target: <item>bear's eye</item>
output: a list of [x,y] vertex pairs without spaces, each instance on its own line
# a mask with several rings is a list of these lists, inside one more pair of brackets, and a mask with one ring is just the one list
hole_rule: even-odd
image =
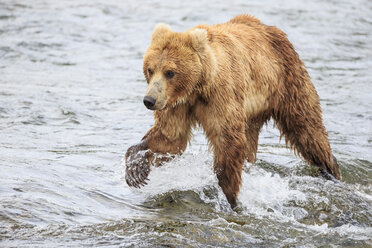
[[173,71],[169,70],[165,72],[165,76],[169,79],[171,79],[175,74]]
[[149,76],[152,76],[153,72],[150,68],[147,69]]

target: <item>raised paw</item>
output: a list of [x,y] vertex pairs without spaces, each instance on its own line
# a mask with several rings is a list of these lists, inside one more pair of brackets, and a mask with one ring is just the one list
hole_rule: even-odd
[[151,169],[150,166],[151,166],[145,153],[139,152],[141,153],[138,153],[133,156],[127,156],[126,161],[126,174],[125,178],[127,183],[129,186],[139,188],[147,184],[146,180],[148,180],[148,176]]

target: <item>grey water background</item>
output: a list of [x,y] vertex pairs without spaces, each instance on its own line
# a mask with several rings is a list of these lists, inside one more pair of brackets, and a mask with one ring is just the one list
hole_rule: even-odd
[[[372,247],[372,78],[372,3],[367,0],[343,1],[277,1],[273,0],[251,1],[133,1],[96,0],[66,1],[35,0],[31,1],[1,1],[0,2],[0,247],[335,247]],[[143,107],[142,100],[146,85],[142,72],[142,56],[149,43],[153,27],[159,22],[166,22],[177,32],[202,23],[212,24],[224,22],[242,12],[254,15],[267,24],[277,26],[285,31],[306,65],[321,100],[324,120],[333,150],[340,163],[343,179],[339,184],[316,176],[317,172],[292,153],[279,138],[279,133],[271,123],[261,132],[257,164],[246,164],[240,196],[241,209],[239,213],[231,211],[212,171],[212,156],[201,130],[196,130],[190,146],[183,155],[161,168],[151,171],[149,185],[139,190],[130,189],[124,181],[125,165],[120,161],[129,146],[138,142],[153,123],[152,112]]]

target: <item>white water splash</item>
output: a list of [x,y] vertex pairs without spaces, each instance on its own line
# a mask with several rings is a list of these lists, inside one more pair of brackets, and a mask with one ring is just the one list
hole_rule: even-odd
[[210,155],[204,154],[185,154],[180,156],[160,167],[155,167],[150,171],[148,184],[140,189],[134,189],[134,191],[144,194],[147,196],[152,196],[165,193],[170,191],[181,190],[197,190],[205,187],[209,185],[217,184],[217,180],[211,166],[212,162],[211,161]]
[[239,199],[247,210],[247,212],[262,215],[268,215],[269,212],[284,213],[283,205],[289,201],[289,200],[306,201],[306,197],[304,193],[298,190],[290,189],[289,184],[289,178],[283,178],[276,174],[270,173],[255,165],[251,165],[248,173],[242,173],[242,186],[240,192]]
[[[201,153],[191,153],[185,154],[162,166],[155,168],[150,172],[148,184],[140,189],[133,189],[134,193],[142,195],[146,198],[173,191],[182,191],[191,190],[197,192],[204,202],[209,203],[211,200],[218,204],[218,210],[226,209],[227,201],[221,189],[218,185],[218,182],[212,167],[213,159],[210,153],[203,152]],[[271,215],[273,211],[277,214],[297,219],[306,215],[306,211],[286,208],[284,206],[289,200],[302,201],[306,201],[306,196],[303,192],[289,188],[289,178],[283,178],[278,175],[267,171],[255,165],[245,164],[250,167],[249,172],[242,172],[242,184],[238,198],[246,212],[258,215]],[[211,199],[203,194],[203,189],[217,188],[219,190],[215,199]]]

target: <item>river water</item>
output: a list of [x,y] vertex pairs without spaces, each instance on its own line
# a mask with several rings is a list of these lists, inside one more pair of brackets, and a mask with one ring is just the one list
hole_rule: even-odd
[[[58,1],[36,0],[31,1],[1,0],[0,5],[0,247],[277,247],[372,247],[372,5],[370,0],[340,1],[278,1],[272,0],[250,1],[124,1],[104,0]],[[270,122],[261,133],[256,165],[246,163],[239,200],[241,207],[238,213],[231,211],[212,171],[212,156],[201,130],[195,130],[191,144],[183,155],[161,168],[151,171],[149,184],[140,190],[129,188],[124,181],[125,167],[121,160],[129,146],[138,142],[153,123],[152,113],[143,106],[142,99],[146,86],[142,71],[142,56],[149,43],[152,30],[157,22],[166,22],[177,32],[201,23],[211,24],[224,22],[240,13],[251,13],[267,24],[277,26],[286,32],[306,65],[321,99],[325,124],[329,134],[332,148],[340,163],[343,179],[339,184],[316,177],[317,171],[312,169],[285,147],[284,141],[279,141],[279,133]]]

